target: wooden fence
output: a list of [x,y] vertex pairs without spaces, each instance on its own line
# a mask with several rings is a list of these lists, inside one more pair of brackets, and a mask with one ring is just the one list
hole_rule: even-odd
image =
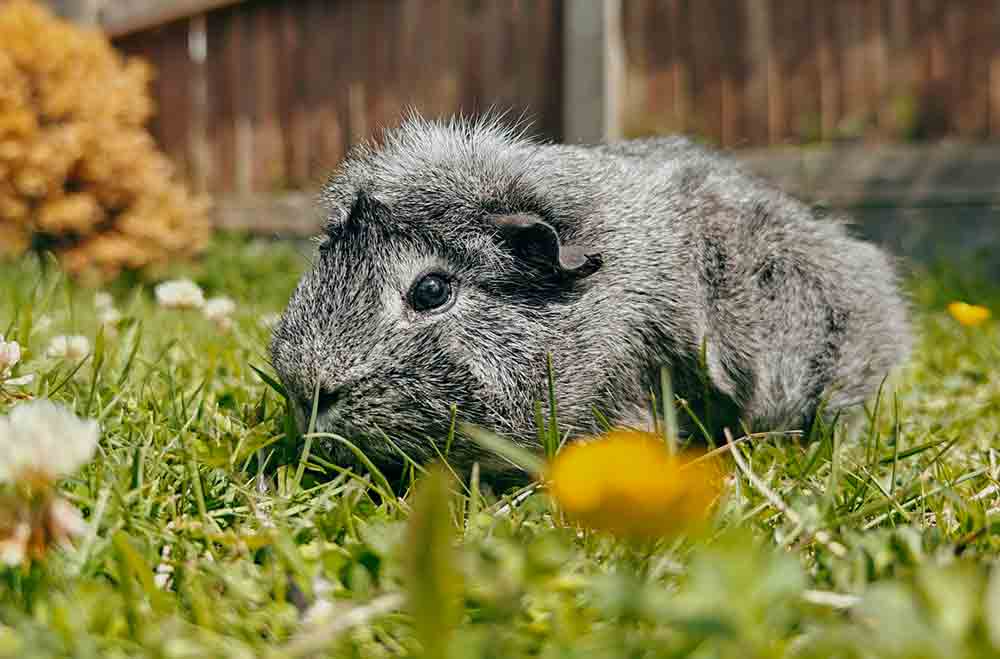
[[[558,139],[564,132],[564,69],[564,22],[570,3],[599,0],[269,0],[103,0],[118,13],[105,14],[105,22],[123,51],[147,57],[160,72],[154,90],[160,109],[152,130],[197,189],[224,194],[310,187],[328,173],[349,147],[379,125],[395,123],[407,104],[433,115],[478,111],[492,105],[530,114],[541,134]],[[674,132],[694,133],[725,147],[761,146],[863,137],[886,141],[956,137],[974,139],[1000,138],[1000,0],[620,0],[624,70],[620,90],[620,129],[627,136]],[[150,29],[138,7],[212,7],[189,17],[161,11],[168,23]]]
[[287,0],[242,2],[116,38],[116,45],[127,53],[146,57],[158,71],[154,92],[160,108],[151,128],[186,177],[199,189],[221,194],[256,192],[313,186],[329,173],[352,144],[368,136],[378,126],[395,124],[406,107],[413,106],[429,116],[479,112],[493,105],[529,115],[540,133],[558,138],[561,124],[561,0]]
[[623,19],[627,57],[625,134],[684,131],[697,133],[725,146],[759,145],[870,136],[885,140],[955,136],[974,139],[1000,136],[1000,4],[995,0],[624,0]]

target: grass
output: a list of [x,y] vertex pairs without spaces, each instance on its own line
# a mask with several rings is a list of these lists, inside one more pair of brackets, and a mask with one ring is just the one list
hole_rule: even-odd
[[[280,310],[306,260],[288,245],[246,241],[222,237],[202,263],[174,272],[194,277],[210,295],[226,294],[241,302],[233,331],[220,332],[198,313],[157,309],[150,288],[121,280],[110,287],[125,318],[117,336],[98,339],[92,289],[79,288],[34,260],[0,265],[0,331],[26,347],[22,372],[38,375],[24,391],[64,402],[81,415],[101,419],[103,433],[97,458],[60,488],[90,522],[90,531],[70,549],[56,551],[29,569],[0,569],[0,656],[151,657],[443,656],[460,657],[986,657],[1000,653],[1000,541],[1000,497],[997,493],[1000,421],[1000,332],[996,324],[963,329],[942,311],[948,301],[961,298],[1000,309],[1000,289],[984,275],[946,269],[921,272],[910,280],[921,341],[913,361],[864,415],[814,430],[811,443],[775,436],[742,443],[726,496],[707,537],[638,547],[560,525],[544,492],[499,499],[473,481],[442,504],[442,481],[401,499],[385,495],[389,484],[376,473],[353,473],[301,459],[283,401],[256,371],[269,374],[261,315]],[[52,334],[87,334],[100,353],[72,365],[44,356]],[[0,396],[0,414],[14,403]]]

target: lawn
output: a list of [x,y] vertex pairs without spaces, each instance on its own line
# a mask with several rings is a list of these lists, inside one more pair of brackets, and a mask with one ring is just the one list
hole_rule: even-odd
[[[314,455],[304,463],[282,397],[267,381],[267,322],[282,306],[307,260],[309,248],[224,236],[197,265],[175,267],[161,276],[193,278],[210,296],[230,296],[237,304],[227,327],[199,312],[158,307],[150,284],[121,280],[106,287],[122,319],[102,330],[94,289],[75,285],[38,258],[0,265],[0,332],[24,348],[15,376],[34,374],[33,382],[0,392],[0,415],[26,396],[48,397],[101,424],[101,438],[95,459],[59,484],[63,496],[80,510],[88,526],[71,547],[55,548],[30,566],[0,567],[0,656],[159,657],[449,656],[454,657],[983,657],[1000,655],[1000,443],[1000,331],[994,322],[964,328],[944,311],[957,298],[1000,309],[1000,289],[973,266],[916,271],[908,281],[920,338],[913,360],[863,415],[814,430],[810,442],[775,435],[741,443],[743,459],[722,458],[729,477],[709,527],[696,536],[633,544],[564,523],[543,489],[516,498],[470,481],[450,495],[418,487],[415,502],[407,483],[389,483],[378,473],[341,471]],[[83,335],[89,346],[79,358],[48,350],[57,335]]]

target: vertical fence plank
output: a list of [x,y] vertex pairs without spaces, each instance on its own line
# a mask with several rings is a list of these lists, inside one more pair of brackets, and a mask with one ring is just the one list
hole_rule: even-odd
[[[781,76],[781,63],[784,59],[783,55],[786,45],[780,38],[769,38],[767,45],[766,65],[767,73],[767,95],[768,139],[770,143],[781,143],[784,139],[784,135],[786,122],[784,98],[785,94],[785,81]],[[778,34],[781,27],[782,7],[781,0],[769,0],[770,9],[768,13],[768,36]]]
[[722,44],[722,81],[721,86],[722,98],[721,143],[727,147],[736,147],[748,141],[745,118],[747,110],[746,105],[746,89],[748,73],[747,63],[741,55],[745,50],[746,31],[747,25],[746,7],[743,3],[724,0],[718,4],[721,29],[720,36]]
[[353,45],[348,32],[351,27],[351,3],[318,0],[324,7],[322,27],[315,36],[326,45],[322,51],[326,57],[319,72],[319,83],[323,97],[323,123],[318,126],[324,147],[324,164],[331,169],[347,152],[351,144],[351,133],[349,113],[349,87],[351,80]]
[[890,110],[888,103],[888,38],[884,12],[886,0],[865,0],[863,15],[865,37],[866,85],[866,94],[870,100],[871,121],[880,135],[885,135],[888,127],[891,123]]
[[562,138],[563,87],[562,83],[564,48],[563,30],[564,4],[562,0],[537,0],[528,4],[531,10],[522,12],[521,22],[537,25],[538,29],[531,50],[525,52],[525,58],[531,55],[531,59],[520,61],[518,68],[529,72],[527,87],[531,92],[534,107],[538,109],[539,121],[536,128],[544,135],[556,139]]
[[306,97],[306,80],[304,74],[303,31],[298,19],[306,5],[285,2],[278,5],[277,36],[278,49],[276,53],[278,77],[276,89],[279,121],[283,138],[283,155],[286,184],[290,187],[301,188],[308,179],[309,147],[305,101]]
[[369,131],[367,106],[368,82],[365,73],[366,62],[371,39],[367,31],[369,27],[368,19],[369,3],[358,3],[349,3],[350,15],[349,34],[345,40],[350,43],[350,51],[346,53],[343,63],[347,77],[347,85],[346,89],[347,107],[346,112],[349,144],[354,145],[364,141],[368,137]]
[[229,71],[228,78],[235,87],[232,92],[235,99],[236,112],[234,117],[235,135],[234,166],[236,191],[240,194],[247,194],[254,189],[254,163],[257,157],[253,117],[254,107],[254,87],[253,83],[256,73],[256,63],[253,54],[252,14],[248,11],[237,13],[234,19],[237,26],[235,48],[227,64]]
[[840,59],[838,55],[838,37],[836,8],[834,4],[821,1],[811,2],[813,29],[812,33],[816,49],[820,102],[820,123],[821,135],[824,140],[832,140],[837,136],[841,113],[841,80]]
[[693,124],[692,73],[692,61],[694,53],[689,25],[691,0],[670,0],[671,22],[675,27],[676,44],[674,50],[675,55],[674,80],[675,118],[678,131],[688,131]]
[[721,74],[722,44],[718,4],[713,0],[697,0],[691,6],[690,22],[688,26],[692,39],[692,77],[693,101],[698,110],[694,117],[693,131],[717,143],[721,140],[722,106]]
[[209,146],[208,125],[211,112],[208,74],[207,49],[207,22],[204,14],[199,14],[183,21],[187,30],[188,57],[191,76],[187,79],[189,104],[188,145],[188,159],[190,164],[189,179],[197,193],[204,193],[213,188],[213,153]]
[[237,114],[236,100],[241,80],[233,74],[239,64],[240,48],[240,24],[232,11],[210,12],[207,18],[207,42],[208,90],[211,99],[208,132],[215,163],[215,175],[210,189],[223,193],[232,193],[235,189],[236,131],[235,122]]
[[950,18],[951,49],[955,52],[956,61],[955,84],[953,92],[955,120],[955,132],[960,136],[971,139],[979,139],[988,132],[990,58],[993,45],[998,36],[993,30],[993,16],[996,9],[994,3],[989,0],[969,0],[949,9],[953,14]]
[[812,34],[812,9],[814,2],[787,2],[783,6],[782,34],[788,34],[788,44],[784,54],[787,59],[781,63],[780,76],[788,81],[784,98],[785,110],[785,120],[784,139],[792,142],[815,141],[821,137],[821,96],[818,54]]
[[279,51],[280,5],[272,3],[252,4],[252,17],[250,37],[246,45],[251,49],[254,67],[254,76],[249,80],[253,93],[253,103],[251,116],[254,135],[253,185],[255,190],[264,191],[280,189],[287,184],[287,177],[279,100],[280,86]]
[[463,106],[463,95],[462,88],[469,86],[462,73],[462,60],[467,45],[463,42],[462,23],[465,3],[461,0],[437,0],[433,7],[434,13],[432,27],[433,33],[437,35],[435,41],[435,57],[433,61],[431,95],[429,105],[434,116],[444,116],[452,112],[469,110]]
[[995,139],[1000,135],[1000,8],[995,0],[990,3],[992,16],[988,24],[991,36],[989,54],[989,71],[988,76],[989,96],[988,100],[989,106],[988,110],[989,118],[989,136]]
[[654,105],[649,96],[648,82],[654,76],[651,62],[655,48],[654,41],[649,39],[650,34],[655,28],[647,29],[648,12],[654,3],[648,0],[634,0],[622,4],[622,31],[628,38],[624,40],[625,67],[626,73],[623,85],[624,101],[622,105],[625,115],[623,130],[625,136],[641,136],[658,131],[659,118],[663,109]]
[[948,47],[947,28],[947,0],[935,0],[931,2],[925,2],[929,44],[929,59],[928,86],[923,101],[928,114],[927,119],[928,136],[938,137],[948,132],[952,125],[952,118],[947,109],[952,99],[951,62],[951,54]]
[[[653,127],[660,133],[671,133],[678,130],[675,90],[676,83],[675,72],[677,63],[676,54],[676,26],[673,20],[670,4],[664,0],[654,0],[645,3],[645,11],[635,17],[641,24],[633,28],[627,35],[640,31],[650,31],[654,38],[647,38],[644,42],[644,47],[647,66],[647,83],[643,95],[645,102],[645,111]],[[632,83],[639,84],[639,80]]]
[[743,0],[747,18],[746,43],[740,54],[747,59],[747,80],[744,92],[745,124],[745,132],[748,140],[754,144],[768,143],[770,131],[769,116],[770,95],[768,86],[770,71],[770,35],[771,13],[770,0]]
[[[369,131],[378,131],[395,124],[400,110],[398,84],[399,5],[398,0],[372,3],[367,3],[369,27],[368,52],[363,70],[367,82],[367,110]],[[370,35],[379,35],[374,40]]]
[[188,53],[188,33],[186,21],[178,21],[158,28],[154,31],[156,42],[154,63],[157,71],[154,89],[156,97],[167,101],[158,103],[156,127],[156,136],[175,165],[180,176],[187,177],[191,172],[189,144],[190,90],[188,84],[190,77],[190,61]]
[[551,3],[545,0],[521,0],[511,4],[507,24],[509,32],[505,40],[505,55],[509,88],[504,92],[510,96],[506,100],[512,112],[516,112],[515,108],[522,108],[533,131],[544,131],[550,120],[545,95],[547,90],[554,90],[548,67],[538,66],[538,62],[545,61],[545,50],[546,39],[551,37],[550,8]]
[[478,108],[478,99],[483,96],[485,88],[483,73],[486,66],[487,51],[486,37],[482,15],[484,4],[476,0],[469,0],[461,13],[461,41],[459,105],[463,113],[474,113]]
[[845,0],[837,3],[838,11],[838,37],[843,65],[841,69],[842,99],[840,125],[842,133],[848,136],[860,135],[870,123],[873,104],[867,95],[867,69],[864,21],[864,0]]
[[915,112],[917,93],[917,81],[919,77],[919,64],[915,54],[915,49],[912,0],[889,0],[885,13],[887,74],[888,78],[885,88],[884,108],[882,126],[883,135],[891,139],[905,139],[913,135],[918,129],[917,118]]

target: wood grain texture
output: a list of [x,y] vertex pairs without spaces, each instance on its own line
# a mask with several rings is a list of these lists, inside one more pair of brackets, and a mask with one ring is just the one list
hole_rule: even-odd
[[[433,117],[507,109],[509,121],[527,120],[533,132],[554,140],[562,135],[563,0],[248,0],[205,5],[207,56],[202,64],[191,59],[189,17],[121,36],[115,42],[124,52],[148,58],[159,74],[151,88],[160,108],[150,127],[181,173],[212,193],[263,192],[278,188],[315,188],[355,144],[398,122],[408,107]],[[627,136],[689,132],[726,147],[853,139],[885,141],[953,136],[971,139],[1000,138],[1000,1],[988,0],[627,0],[622,7],[626,66],[623,128]]]
[[679,127],[727,146],[773,144],[852,139],[891,141],[916,138],[935,139],[950,136],[972,139],[1000,138],[1000,7],[996,0],[634,0],[627,5],[626,44],[629,83],[628,124],[658,134]]

